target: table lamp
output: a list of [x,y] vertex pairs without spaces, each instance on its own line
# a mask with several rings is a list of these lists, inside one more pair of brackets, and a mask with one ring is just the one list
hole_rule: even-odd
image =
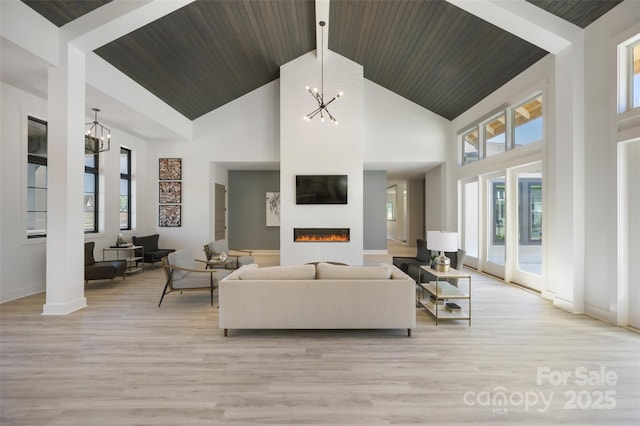
[[440,251],[440,255],[435,260],[435,270],[439,272],[448,272],[450,267],[450,259],[445,256],[444,252],[454,252],[458,250],[458,237],[456,232],[432,231],[427,231],[427,248],[430,250]]

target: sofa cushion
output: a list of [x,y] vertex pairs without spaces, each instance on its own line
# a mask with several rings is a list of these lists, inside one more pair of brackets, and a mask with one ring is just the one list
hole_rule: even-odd
[[278,266],[258,268],[252,268],[244,270],[240,275],[240,280],[311,280],[315,279],[316,269],[314,265],[287,265],[285,266]]
[[391,266],[387,264],[381,264],[377,266],[348,266],[334,265],[326,263],[319,263],[317,266],[317,279],[329,279],[338,280],[342,279],[353,280],[357,280],[390,279],[391,275]]

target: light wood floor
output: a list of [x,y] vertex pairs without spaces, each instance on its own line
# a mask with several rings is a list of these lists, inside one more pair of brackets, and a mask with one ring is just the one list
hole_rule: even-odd
[[[41,316],[44,293],[1,305],[0,421],[1,425],[92,425],[329,424],[534,424],[637,424],[640,417],[640,335],[584,316],[575,316],[555,308],[536,295],[473,272],[473,326],[463,322],[436,323],[424,310],[417,310],[417,328],[409,339],[405,330],[337,330],[234,331],[225,339],[217,326],[217,308],[210,306],[207,292],[174,293],[167,296],[160,309],[157,305],[163,284],[162,271],[157,267],[119,281],[89,283],[86,292],[89,307],[64,317]],[[603,370],[618,377],[614,384],[576,385],[576,369],[597,375]],[[571,373],[566,385],[552,386],[547,379],[537,384],[539,368],[548,368],[552,374]],[[391,256],[367,256],[367,263],[390,260]],[[414,253],[415,249],[393,244],[394,252]],[[507,395],[507,404],[492,403],[490,397]],[[609,406],[613,401],[615,409],[591,409],[593,405]],[[276,262],[278,257],[266,256],[262,263]],[[578,408],[568,409],[573,394]],[[547,408],[541,398],[552,399]]]

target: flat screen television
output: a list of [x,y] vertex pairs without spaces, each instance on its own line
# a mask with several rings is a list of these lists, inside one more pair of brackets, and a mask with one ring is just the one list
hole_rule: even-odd
[[347,204],[347,175],[296,175],[296,204]]

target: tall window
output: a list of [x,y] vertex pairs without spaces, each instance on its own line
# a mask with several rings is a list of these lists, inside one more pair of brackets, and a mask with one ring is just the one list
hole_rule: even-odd
[[131,150],[121,147],[120,152],[120,228],[122,230],[131,230]]
[[98,141],[91,138],[85,137],[85,162],[84,185],[84,233],[98,233],[98,189],[99,155],[96,148]]
[[28,156],[27,179],[27,238],[33,238],[46,237],[47,205],[47,122],[28,116]]

